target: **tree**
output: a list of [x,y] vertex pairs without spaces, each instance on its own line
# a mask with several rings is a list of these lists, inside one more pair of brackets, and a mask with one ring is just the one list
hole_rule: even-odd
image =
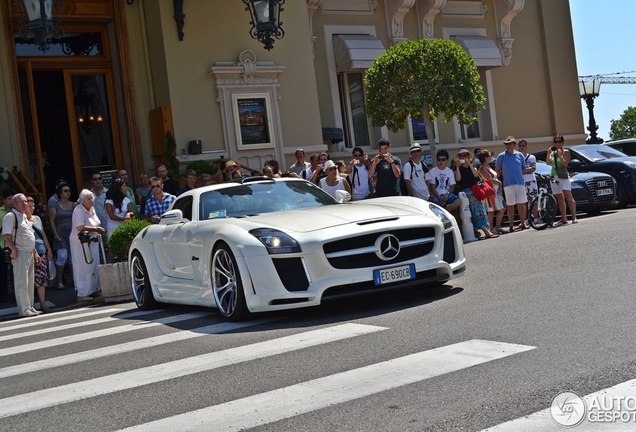
[[626,138],[636,137],[636,108],[631,106],[626,109],[618,120],[611,120],[610,131],[610,140],[616,140]]
[[436,154],[436,146],[431,134],[433,118],[443,115],[446,122],[457,116],[463,124],[469,124],[475,120],[476,114],[484,108],[485,97],[482,87],[479,83],[479,73],[474,61],[457,43],[449,40],[436,40],[422,39],[418,41],[408,40],[391,47],[375,60],[364,76],[367,89],[366,113],[370,116],[373,126],[386,126],[394,132],[404,129],[409,116],[425,121],[432,157]]

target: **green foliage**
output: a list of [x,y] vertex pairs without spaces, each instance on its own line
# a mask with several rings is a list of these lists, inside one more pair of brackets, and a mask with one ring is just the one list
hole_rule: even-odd
[[176,141],[174,137],[169,130],[166,134],[166,149],[164,155],[168,162],[168,166],[167,166],[170,178],[177,178],[182,177],[179,168],[179,162],[176,156]]
[[138,233],[151,224],[146,221],[137,219],[131,219],[126,221],[112,232],[108,240],[108,244],[113,262],[122,262],[127,261],[129,249],[132,242]]
[[217,163],[210,164],[209,162],[201,160],[189,162],[186,168],[186,171],[191,169],[195,171],[199,177],[202,173],[205,173],[212,175],[216,173],[218,169]]
[[618,120],[611,120],[610,131],[610,140],[616,140],[626,138],[636,137],[636,107],[631,107],[631,106],[626,109]]
[[[446,123],[456,115],[462,123],[470,124],[484,107],[485,99],[483,89],[479,82],[479,73],[474,61],[457,43],[449,40],[436,40],[422,39],[418,41],[408,40],[393,46],[376,59],[365,75],[367,94],[366,112],[371,118],[373,126],[387,126],[389,130],[396,132],[405,128],[409,115],[426,122],[427,131],[432,131],[432,120],[442,114]],[[435,145],[432,139],[431,149],[434,156]]]

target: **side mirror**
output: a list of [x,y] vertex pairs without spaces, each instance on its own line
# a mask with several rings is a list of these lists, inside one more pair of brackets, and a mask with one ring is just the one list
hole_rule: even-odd
[[175,209],[176,210],[171,210],[167,212],[162,215],[159,223],[165,224],[169,224],[182,223],[186,221],[183,219],[183,215],[181,210]]
[[337,190],[335,194],[336,196],[336,201],[340,203],[345,203],[350,201],[351,197],[350,193],[344,190]]
[[572,159],[568,165],[568,170],[575,171],[585,171],[585,170],[581,161],[577,159]]

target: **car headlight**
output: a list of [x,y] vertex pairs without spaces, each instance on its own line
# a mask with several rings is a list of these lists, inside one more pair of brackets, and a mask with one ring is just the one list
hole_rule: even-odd
[[447,215],[446,211],[434,204],[430,203],[429,206],[430,209],[442,222],[445,230],[451,228],[452,226],[452,222],[448,216]]
[[260,241],[267,249],[269,254],[274,254],[297,253],[301,252],[301,248],[295,240],[285,233],[278,230],[266,228],[260,228],[249,231],[250,233]]
[[572,182],[571,184],[571,188],[574,189],[585,189],[586,187],[587,186],[583,183],[576,182]]
[[623,163],[633,169],[636,169],[636,163],[631,161],[626,161]]

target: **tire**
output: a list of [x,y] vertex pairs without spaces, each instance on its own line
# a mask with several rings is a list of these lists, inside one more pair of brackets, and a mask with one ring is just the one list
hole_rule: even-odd
[[629,203],[629,198],[626,186],[622,183],[616,179],[616,199],[617,197],[616,204],[611,208],[619,209],[623,209],[627,207]]
[[[557,211],[558,205],[555,197],[549,194],[545,194],[538,198],[533,200],[528,209],[528,222],[535,230],[542,230],[552,225]],[[537,210],[537,218],[532,217],[536,208]]]
[[131,279],[132,293],[138,308],[142,310],[146,310],[155,309],[158,305],[158,304],[154,297],[145,263],[140,253],[136,251],[133,254],[131,261],[130,275]]
[[215,248],[212,259],[211,272],[213,293],[217,307],[221,315],[228,321],[240,321],[245,319],[249,314],[247,307],[241,278],[235,258],[229,246],[224,243]]

